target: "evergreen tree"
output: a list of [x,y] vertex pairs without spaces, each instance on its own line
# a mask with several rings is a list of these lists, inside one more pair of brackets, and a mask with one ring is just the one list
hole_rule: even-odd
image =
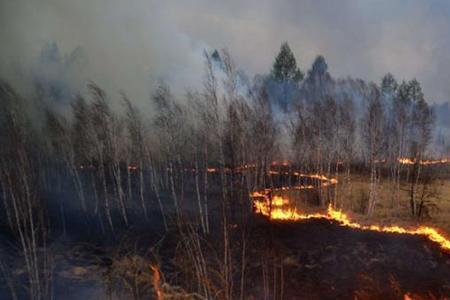
[[333,85],[334,83],[328,71],[328,66],[325,59],[322,55],[318,55],[315,59],[312,65],[310,70],[308,70],[308,74],[305,79],[303,85],[303,93],[308,96],[304,97],[312,100],[317,99],[321,99],[328,95],[331,95],[333,92]]
[[409,94],[410,98],[414,103],[426,101],[424,99],[424,95],[420,84],[416,79],[412,79],[414,80],[409,81],[408,85],[409,87]]
[[398,84],[396,80],[392,74],[391,73],[387,73],[382,79],[381,85],[381,89],[384,95],[394,95],[398,87]]
[[406,105],[410,103],[411,100],[410,95],[410,84],[409,84],[404,81],[402,81],[397,90],[396,101],[398,102]]
[[324,57],[322,55],[318,55],[314,61],[311,69],[308,73],[309,73],[309,77],[317,77],[321,78],[327,75],[328,66],[326,62]]
[[301,71],[297,66],[296,60],[294,55],[291,50],[287,42],[286,42],[281,45],[279,53],[275,59],[272,70],[271,74],[274,79],[278,81],[293,81],[298,82],[303,80],[304,75]]

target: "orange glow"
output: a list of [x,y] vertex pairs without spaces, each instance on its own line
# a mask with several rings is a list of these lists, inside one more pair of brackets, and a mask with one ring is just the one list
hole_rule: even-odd
[[403,227],[397,226],[365,225],[352,221],[343,211],[334,209],[330,204],[326,213],[322,213],[306,214],[299,211],[296,207],[292,205],[288,199],[280,196],[273,196],[271,199],[267,194],[253,193],[251,197],[258,197],[263,199],[254,199],[255,212],[268,217],[274,221],[297,221],[316,218],[319,219],[325,219],[337,222],[342,226],[348,227],[360,230],[364,230],[400,234],[420,235],[426,237],[430,240],[440,245],[443,250],[450,251],[450,241],[436,229],[431,227],[423,226],[413,229],[408,229]]
[[[421,160],[420,163],[422,165],[428,165],[445,164],[450,163],[450,159],[444,158],[445,159],[435,160]],[[412,165],[416,163],[416,161],[410,158],[399,158],[398,160],[400,164]]]
[[[312,185],[310,184],[306,185],[284,186],[276,188],[268,188],[261,190],[252,192],[249,197],[263,197],[268,199],[270,193],[280,191],[297,190],[312,189],[320,187],[326,187],[337,184],[338,180],[334,178],[329,178],[323,175],[317,174],[305,174],[297,172],[293,172],[292,175],[299,177],[316,179],[319,181],[317,185]],[[290,174],[287,171],[286,174]],[[275,174],[280,174],[279,172]],[[275,173],[270,173],[273,174]]]
[[151,265],[152,275],[153,273],[152,280],[152,285],[155,292],[157,298],[155,299],[161,300],[165,297],[164,296],[163,290],[161,286],[161,277],[159,269],[156,265]]
[[287,166],[291,163],[289,161],[285,160],[283,161],[272,161],[271,164],[273,166]]
[[406,300],[413,300],[413,299],[408,292],[407,294],[405,294],[403,299]]

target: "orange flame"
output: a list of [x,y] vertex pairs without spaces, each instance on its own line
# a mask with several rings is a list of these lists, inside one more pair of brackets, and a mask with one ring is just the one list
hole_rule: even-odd
[[403,299],[406,300],[413,300],[413,299],[409,293],[407,293],[405,294]]
[[160,272],[158,266],[154,265],[152,265],[150,266],[153,274],[152,279],[152,285],[155,292],[157,298],[155,299],[162,300],[164,299],[164,295],[163,290],[161,286],[161,277]]
[[[445,164],[450,163],[450,159],[444,158],[445,159],[433,160],[421,160],[420,163],[422,165],[428,165]],[[398,160],[400,164],[412,165],[416,163],[417,162],[413,159],[409,158],[399,158]]]
[[[294,190],[313,189],[319,187],[311,184],[307,185],[284,186],[275,188],[268,188],[258,191],[252,192],[249,197],[265,197],[268,201],[269,193],[279,191],[285,191],[293,189]],[[292,175],[300,177],[316,179],[320,181],[318,185],[321,187],[325,187],[339,183],[338,180],[334,178],[329,178],[323,175],[317,174],[305,174],[297,172],[293,172]],[[290,174],[287,171],[286,174]]]
[[[413,229],[408,229],[403,227],[397,226],[365,225],[352,221],[343,211],[334,209],[330,204],[326,213],[322,213],[306,214],[298,211],[296,207],[292,207],[289,200],[280,196],[275,196],[271,199],[264,195],[261,199],[254,201],[256,212],[268,217],[272,220],[285,221],[297,221],[309,219],[325,219],[337,222],[342,226],[350,227],[355,229],[373,231],[391,233],[417,235],[423,236],[440,245],[441,249],[448,251],[450,251],[450,240],[449,240],[435,229],[431,227],[423,226]],[[256,197],[256,193],[251,196]]]
[[[302,214],[297,211],[296,207],[291,205],[289,200],[276,195],[272,197],[270,193],[278,191],[286,191],[292,189],[296,190],[313,189],[317,187],[313,185],[298,185],[294,186],[286,186],[269,189],[269,188],[251,193],[249,197],[258,198],[253,202],[256,212],[264,215],[268,217],[272,220],[283,220],[294,221],[312,218],[321,218],[321,214]],[[321,180],[319,184],[321,187],[325,187],[336,184],[338,181],[334,178],[329,178],[323,175],[317,174],[305,174],[297,172],[293,172],[294,176],[310,178]]]
[[214,173],[218,171],[218,170],[219,169],[215,168],[208,167],[207,170],[208,173]]

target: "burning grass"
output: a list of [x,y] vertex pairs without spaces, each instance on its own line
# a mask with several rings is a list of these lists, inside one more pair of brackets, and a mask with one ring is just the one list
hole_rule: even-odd
[[[433,165],[444,164],[448,164],[450,163],[450,159],[446,158],[441,158],[443,159],[433,160],[421,160],[420,163],[422,165]],[[398,161],[402,164],[408,165],[412,165],[416,163],[416,161],[410,158],[399,158]]]
[[[423,236],[438,244],[442,250],[450,252],[450,240],[436,229],[428,226],[420,226],[416,228],[407,228],[395,225],[385,226],[375,224],[369,225],[359,223],[351,220],[349,216],[340,210],[336,210],[330,203],[326,213],[305,213],[300,211],[288,198],[277,195],[272,196],[272,191],[287,190],[290,188],[284,187],[272,190],[268,189],[252,193],[251,196],[254,200],[254,207],[256,212],[265,216],[274,221],[298,221],[310,219],[325,219],[339,223],[340,225],[360,230],[390,233],[416,235]],[[336,184],[338,180],[318,175],[310,175],[300,174],[304,177],[309,176],[313,178],[317,178],[321,180],[321,186],[326,186]],[[306,189],[311,187],[309,186],[299,185],[291,188],[294,189]]]

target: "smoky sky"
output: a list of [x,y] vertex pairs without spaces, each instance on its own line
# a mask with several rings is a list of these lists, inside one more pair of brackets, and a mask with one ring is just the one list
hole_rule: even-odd
[[[36,76],[63,77],[75,86],[84,86],[87,81],[93,80],[112,92],[125,91],[136,101],[145,101],[157,81],[163,78],[177,91],[200,87],[203,74],[203,50],[227,48],[238,66],[250,76],[268,72],[281,43],[288,41],[297,58],[299,66],[306,72],[317,54],[324,55],[334,77],[353,77],[376,82],[387,72],[393,73],[399,80],[417,78],[422,84],[429,102],[449,101],[450,95],[450,1],[390,0],[302,0],[271,1],[267,0],[231,1],[211,1],[195,0],[173,1],[135,0],[130,1],[108,0],[35,0],[0,0],[0,76],[17,83],[22,83]],[[38,63],[42,50],[50,42],[55,43],[66,62],[76,53],[75,63],[56,67]]]

